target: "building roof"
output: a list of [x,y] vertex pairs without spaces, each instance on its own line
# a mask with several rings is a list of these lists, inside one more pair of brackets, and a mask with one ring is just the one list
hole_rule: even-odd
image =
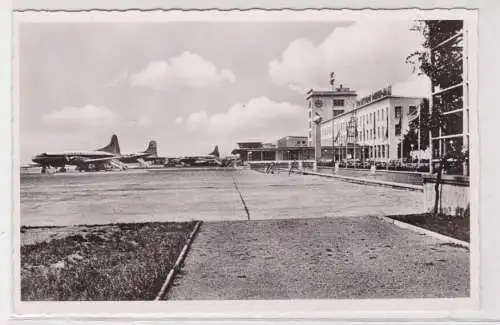
[[233,155],[238,154],[244,152],[274,152],[278,149],[275,147],[273,148],[237,148],[232,150],[231,153]]
[[329,97],[344,96],[342,97],[349,96],[357,96],[356,91],[352,89],[339,85],[341,86],[334,89],[322,89],[318,90],[310,89],[306,94],[306,99],[308,99],[313,96],[325,96]]
[[287,150],[291,151],[296,150],[310,149],[314,149],[314,147],[312,146],[301,146],[297,147],[284,147],[264,148],[241,148],[233,149],[231,153],[231,154],[235,154],[243,152],[261,152],[282,151]]
[[297,138],[304,139],[304,138],[306,139],[309,137],[305,136],[285,136],[281,138],[278,140],[286,139],[295,138],[293,139]]
[[352,97],[357,97],[356,91],[343,89],[341,90],[319,90],[321,91],[310,90],[306,95],[306,99],[308,99],[313,96],[322,97],[343,97],[347,96]]
[[241,148],[261,148],[263,145],[263,143],[258,141],[249,141],[245,142],[237,142],[237,145]]

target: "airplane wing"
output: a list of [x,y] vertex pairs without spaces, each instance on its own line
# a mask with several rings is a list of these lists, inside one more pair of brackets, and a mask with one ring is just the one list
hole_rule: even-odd
[[101,165],[102,164],[108,163],[112,166],[121,170],[125,170],[128,168],[127,165],[121,162],[115,157],[96,158],[74,157],[70,157],[69,159],[69,163],[72,164],[76,165],[80,168],[84,168],[85,169],[89,167],[89,164]]
[[79,164],[84,164],[99,163],[103,163],[108,162],[114,159],[115,159],[115,157],[95,158],[89,158],[78,156],[74,156],[72,157],[68,157],[69,162],[73,162]]
[[36,163],[31,163],[29,164],[22,165],[19,167],[24,168],[40,167],[43,165]]

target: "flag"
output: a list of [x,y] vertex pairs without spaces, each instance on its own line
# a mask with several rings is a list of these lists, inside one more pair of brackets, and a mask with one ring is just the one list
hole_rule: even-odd
[[413,121],[419,117],[419,112],[416,108],[415,111],[411,112],[412,113],[408,115],[408,124],[409,124]]
[[334,140],[334,142],[338,142],[337,141],[340,135],[340,129],[339,129],[336,136]]
[[387,113],[386,115],[387,119],[386,128],[386,132],[385,137],[388,138],[389,136],[389,118]]
[[396,129],[396,135],[401,135],[402,133],[402,114],[400,114],[399,117],[399,119],[395,127]]

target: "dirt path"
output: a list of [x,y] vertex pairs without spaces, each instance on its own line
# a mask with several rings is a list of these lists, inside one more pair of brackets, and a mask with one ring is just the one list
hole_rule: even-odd
[[420,235],[370,217],[333,218],[211,222],[204,223],[186,259],[184,267],[167,295],[167,299],[177,300],[186,299],[294,299],[314,298],[319,299],[460,297],[469,296],[469,253],[466,249],[449,246],[431,237]]

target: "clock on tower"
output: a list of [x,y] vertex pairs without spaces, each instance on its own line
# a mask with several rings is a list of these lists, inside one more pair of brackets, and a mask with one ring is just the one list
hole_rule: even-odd
[[323,101],[320,99],[316,99],[314,102],[315,107],[320,108],[323,106]]

